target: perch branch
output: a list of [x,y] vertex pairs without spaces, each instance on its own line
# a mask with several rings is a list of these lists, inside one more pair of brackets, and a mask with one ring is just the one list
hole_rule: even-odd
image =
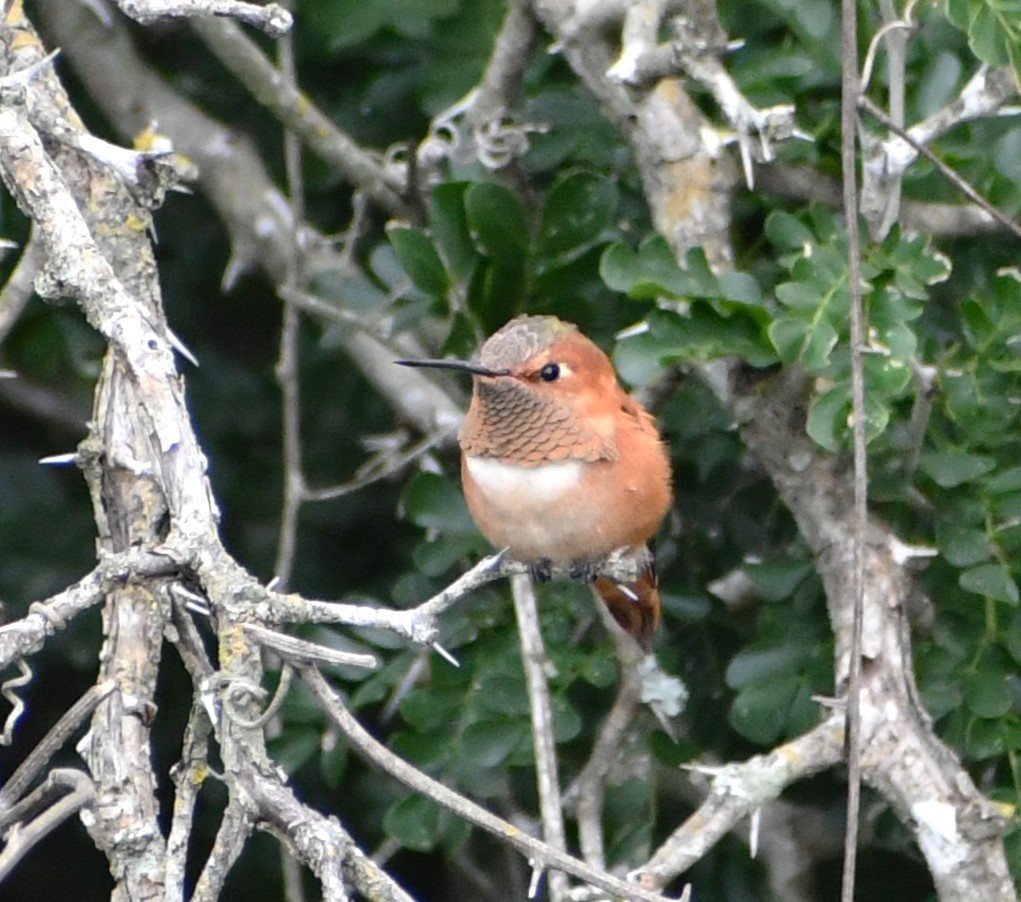
[[[518,627],[532,726],[533,743],[540,811],[544,841],[561,852],[567,849],[558,771],[553,718],[547,675],[548,661],[539,625],[538,605],[530,578],[525,573],[511,577],[511,587]],[[568,887],[565,873],[553,870],[547,877],[549,897],[553,902],[563,902]]]

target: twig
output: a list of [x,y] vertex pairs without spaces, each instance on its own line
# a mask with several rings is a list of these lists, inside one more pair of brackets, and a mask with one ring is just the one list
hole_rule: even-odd
[[40,815],[26,824],[22,824],[11,837],[0,855],[0,883],[8,875],[27,852],[68,818],[84,807],[92,803],[95,797],[94,785],[86,774],[72,769],[59,769],[52,772],[45,781],[18,809],[23,810],[36,807],[54,794],[54,790],[66,788],[72,790],[52,804]]
[[512,0],[507,5],[507,11],[496,38],[484,71],[475,91],[471,103],[465,111],[465,123],[474,130],[479,130],[487,120],[503,115],[511,106],[520,89],[525,71],[531,59],[536,37],[536,25],[534,17],[524,0]]
[[861,753],[861,685],[863,614],[865,582],[865,534],[867,523],[867,497],[866,418],[863,361],[865,334],[862,288],[856,157],[857,104],[860,96],[857,42],[857,10],[855,0],[841,0],[842,60],[841,83],[841,155],[845,229],[847,234],[848,283],[850,299],[850,344],[852,391],[853,479],[853,561],[852,594],[853,614],[846,693],[846,749],[848,773],[845,838],[841,895],[842,902],[853,902],[855,882],[862,774]]
[[[859,90],[863,93],[867,90],[876,49],[881,41],[886,40],[890,119],[903,128],[905,119],[905,79],[906,53],[908,32],[914,29],[912,17],[915,0],[908,0],[902,18],[898,18],[893,0],[879,0],[884,23],[870,42],[860,77]],[[900,216],[902,178],[899,172],[889,173],[888,179],[882,171],[874,179],[872,167],[862,166],[861,209],[875,240],[882,240]]]
[[444,431],[438,430],[411,445],[408,449],[397,455],[380,454],[370,460],[361,468],[361,472],[349,481],[340,485],[307,490],[305,494],[306,500],[317,502],[336,499],[360,490],[374,483],[388,478],[401,471],[414,461],[450,438],[453,433],[453,429]]
[[142,24],[152,24],[163,18],[182,18],[224,16],[233,18],[258,28],[271,37],[280,37],[290,32],[293,22],[292,15],[276,3],[262,5],[234,0],[115,0],[122,12]]
[[965,179],[956,172],[926,146],[919,141],[909,132],[899,127],[867,97],[863,95],[857,99],[857,104],[880,123],[905,141],[920,155],[926,159],[961,193],[1016,236],[1021,238],[1021,226],[1007,217],[983,196]]
[[342,651],[283,634],[254,623],[245,623],[243,628],[253,639],[265,648],[270,649],[295,665],[320,664],[360,667],[373,669],[380,665],[374,655]]
[[[485,558],[436,595],[412,609],[398,610],[301,598],[297,594],[284,595],[269,590],[255,583],[254,579],[240,572],[223,604],[240,617],[252,618],[269,625],[313,622],[323,624],[332,623],[391,630],[415,643],[424,645],[433,642],[438,632],[438,618],[471,591],[497,579],[528,572],[528,565],[505,559],[503,551]],[[613,554],[595,567],[596,574],[621,583],[635,579],[635,562],[626,555]],[[227,568],[241,569],[224,555],[218,555],[203,566],[199,576],[208,572],[213,580],[222,579]],[[578,576],[568,567],[553,567],[549,573],[553,580],[578,581]]]
[[0,345],[4,341],[27,303],[34,294],[34,280],[45,258],[42,242],[37,239],[34,228],[18,262],[0,293]]
[[241,85],[250,91],[253,97],[303,140],[306,145],[389,213],[401,213],[407,208],[400,192],[401,186],[393,180],[380,163],[348,137],[301,92],[281,78],[279,72],[257,45],[233,22],[221,19],[193,21],[192,26],[209,49],[237,78]]
[[[536,599],[530,579],[525,573],[511,577],[511,587],[518,627],[532,725],[533,743],[543,837],[548,844],[561,851],[566,851],[566,836],[563,817],[552,712],[546,669],[548,665],[540,627]],[[554,871],[548,875],[549,898],[554,902],[563,902],[568,887],[566,873]]]
[[426,795],[438,804],[497,837],[527,857],[536,866],[557,869],[630,902],[667,902],[664,897],[593,868],[537,839],[522,833],[519,829],[416,769],[373,738],[357,721],[342,703],[315,667],[302,668],[302,677],[326,714],[357,751],[371,763],[384,770],[414,791]]
[[[297,545],[298,519],[306,491],[301,434],[301,398],[299,341],[300,317],[298,309],[285,299],[283,305],[278,359],[275,372],[281,392],[283,476],[283,496],[274,577],[281,591],[286,591],[293,570]],[[304,221],[305,211],[300,141],[292,129],[286,129],[284,136],[284,157],[291,222],[296,225]],[[303,259],[299,229],[295,228],[291,236],[291,249],[285,273],[284,287],[297,290],[303,283]],[[293,39],[289,35],[279,42],[280,80],[288,90],[297,93]]]
[[177,566],[173,559],[166,555],[144,552],[130,552],[122,554],[105,555],[95,569],[64,590],[39,602],[31,603],[27,616],[0,627],[0,671],[17,659],[27,657],[38,652],[50,636],[63,629],[78,614],[103,601],[106,589],[113,582],[123,582],[137,576],[169,575],[175,572]]
[[193,703],[184,735],[181,760],[171,769],[170,775],[175,787],[173,813],[167,840],[167,849],[164,873],[165,893],[165,902],[185,902],[186,872],[189,847],[193,829],[194,817],[199,793],[209,773],[208,750],[212,724],[202,704],[197,701]]
[[385,902],[415,902],[412,898],[387,874],[363,852],[335,818],[324,817],[296,799],[290,789],[266,775],[253,765],[242,769],[239,779],[257,807],[259,816],[287,839],[296,855],[316,873],[322,883],[324,896],[338,899],[349,883],[365,898]]
[[648,862],[630,875],[646,888],[655,889],[665,885],[696,862],[740,821],[778,796],[789,785],[837,764],[842,759],[845,736],[843,715],[835,714],[812,730],[762,756],[756,756],[744,762],[713,768],[693,766],[696,770],[712,775],[710,793],[702,804],[656,851]]
[[17,664],[19,671],[19,675],[5,680],[0,686],[0,694],[11,706],[11,710],[5,719],[2,732],[0,736],[0,745],[8,746],[12,745],[14,733],[18,722],[25,711],[26,706],[16,691],[28,685],[32,678],[32,669],[24,658],[19,658]]
[[38,774],[78,727],[89,717],[99,703],[109,696],[117,686],[111,679],[91,687],[66,711],[22,762],[0,790],[0,828],[5,824],[5,809],[9,808],[18,800]]
[[[254,825],[254,816],[248,805],[241,801],[236,791],[232,789],[230,798],[226,807],[210,853],[195,886],[192,902],[217,902],[220,898],[228,874],[241,853]],[[241,778],[244,774],[238,773],[236,777]]]

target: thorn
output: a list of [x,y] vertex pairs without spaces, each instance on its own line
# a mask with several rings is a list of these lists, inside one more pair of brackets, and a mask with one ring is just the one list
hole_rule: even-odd
[[61,466],[75,464],[78,459],[77,452],[68,452],[70,453],[59,454],[42,457],[38,460],[38,464],[45,465]]
[[170,342],[173,347],[194,366],[198,369],[199,365],[198,360],[176,334],[168,327],[166,331]]
[[445,649],[437,642],[432,642],[430,645],[436,653],[437,653],[456,668],[460,668],[460,663],[452,654]]
[[178,600],[182,600],[186,610],[205,616],[211,616],[211,608],[207,598],[193,591],[182,584],[178,583],[172,586],[172,593]]
[[646,320],[642,320],[630,326],[620,330],[614,335],[615,340],[620,340],[637,336],[649,332],[650,326]]
[[17,378],[18,375],[15,371],[6,369],[0,369],[0,379],[10,379]]
[[759,834],[761,823],[761,808],[756,808],[751,814],[749,819],[750,833],[749,840],[750,852],[750,856],[753,860],[757,857]]
[[539,889],[539,885],[543,876],[544,870],[541,866],[535,866],[533,862],[530,881],[527,894],[527,899],[533,899],[537,897]]
[[274,575],[269,581],[266,586],[266,589],[270,591],[275,591],[277,586],[280,584],[280,578],[278,575]]
[[509,546],[505,546],[491,556],[489,566],[490,569],[495,569],[501,565],[505,556],[509,550]]

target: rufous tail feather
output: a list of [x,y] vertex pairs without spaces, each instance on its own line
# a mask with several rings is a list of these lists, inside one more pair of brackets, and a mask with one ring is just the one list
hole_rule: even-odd
[[637,641],[645,652],[649,652],[660,620],[660,598],[657,575],[650,567],[641,574],[635,582],[619,583],[600,577],[594,581],[594,587],[618,624]]

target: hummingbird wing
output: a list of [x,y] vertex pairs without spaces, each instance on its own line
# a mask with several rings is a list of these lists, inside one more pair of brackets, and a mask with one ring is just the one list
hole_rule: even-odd
[[599,576],[593,583],[595,589],[618,624],[637,641],[644,652],[650,652],[654,636],[660,620],[661,610],[658,576],[655,566],[654,543],[651,539],[647,544],[647,553],[635,550],[643,555],[643,568],[634,582],[619,583]]

